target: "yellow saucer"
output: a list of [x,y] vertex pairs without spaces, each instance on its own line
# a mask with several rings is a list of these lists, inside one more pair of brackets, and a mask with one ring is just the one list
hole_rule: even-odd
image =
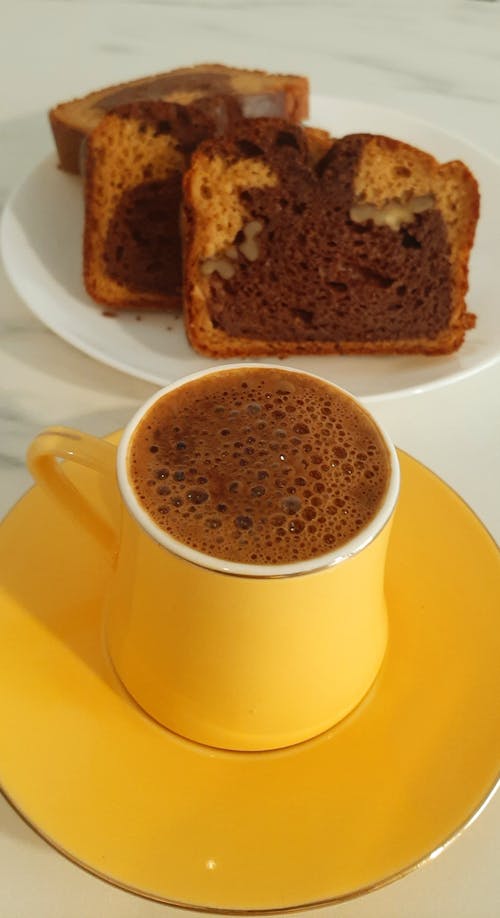
[[[493,540],[457,495],[417,462],[402,453],[402,490],[391,545],[387,578],[391,637],[383,668],[371,692],[353,714],[321,738],[277,753],[228,753],[203,748],[172,735],[150,720],[124,694],[103,651],[101,602],[108,564],[91,541],[36,486],[22,499],[0,528],[0,782],[13,805],[48,841],[74,861],[112,883],[154,899],[201,909],[270,911],[337,901],[394,879],[435,853],[471,819],[495,787],[500,754],[500,629],[498,625],[499,560]],[[95,477],[84,469],[74,473],[98,502]]]

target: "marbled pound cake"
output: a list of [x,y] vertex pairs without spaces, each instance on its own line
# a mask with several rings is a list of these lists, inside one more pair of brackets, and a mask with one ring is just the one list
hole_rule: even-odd
[[202,140],[228,130],[228,125],[242,117],[238,103],[233,97],[207,97],[187,105],[158,101],[124,105],[105,116],[87,141],[83,272],[86,290],[94,300],[117,309],[130,308],[150,308],[179,309],[182,304],[181,244],[179,222],[183,173],[195,148]]
[[318,353],[449,353],[461,345],[466,330],[474,325],[475,317],[466,311],[465,296],[468,286],[468,261],[480,209],[477,181],[462,162],[439,163],[429,155],[403,143],[382,136],[357,134],[332,141],[319,161],[311,156],[305,131],[289,124],[264,119],[247,123],[233,136],[207,142],[199,147],[184,178],[184,296],[186,327],[190,342],[199,352],[217,357]]
[[291,75],[279,75],[228,67],[218,64],[202,64],[193,67],[183,68],[106,88],[92,93],[82,98],[59,104],[49,112],[49,118],[62,170],[80,173],[82,144],[106,114],[121,105],[140,101],[161,100],[186,104],[208,95],[233,95],[239,103],[245,117],[278,117],[298,123],[308,116],[309,96],[308,78]]

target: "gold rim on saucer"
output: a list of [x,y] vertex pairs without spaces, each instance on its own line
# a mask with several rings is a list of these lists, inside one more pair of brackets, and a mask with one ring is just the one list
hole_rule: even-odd
[[[385,885],[433,857],[481,811],[496,786],[499,759],[500,637],[497,608],[500,568],[497,547],[481,523],[454,492],[417,461],[400,452],[402,484],[386,572],[391,633],[386,658],[374,687],[354,712],[328,733],[298,746],[276,752],[230,753],[199,746],[169,733],[141,712],[122,690],[105,653],[102,632],[102,599],[109,563],[87,535],[35,486],[13,509],[0,528],[0,782],[8,800],[37,832],[75,863],[116,886],[160,902],[206,911],[251,913],[296,910],[341,901]],[[70,469],[100,507],[107,504],[96,476],[85,469]]]

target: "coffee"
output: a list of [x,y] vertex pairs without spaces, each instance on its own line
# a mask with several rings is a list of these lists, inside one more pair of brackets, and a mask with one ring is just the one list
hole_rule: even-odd
[[254,564],[287,564],[309,559],[332,551],[349,541],[375,516],[386,494],[390,473],[389,450],[371,417],[348,396],[315,377],[266,367],[224,369],[184,384],[159,399],[142,418],[131,440],[128,455],[128,475],[137,498],[154,523],[177,540],[200,552],[230,561]]

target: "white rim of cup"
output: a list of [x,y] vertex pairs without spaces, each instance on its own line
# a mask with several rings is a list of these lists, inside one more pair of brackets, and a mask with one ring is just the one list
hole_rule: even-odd
[[[350,392],[318,375],[300,369],[273,364],[253,363],[234,363],[208,368],[181,378],[157,391],[138,409],[125,428],[117,452],[117,476],[122,497],[131,515],[152,539],[175,555],[197,566],[221,573],[252,578],[271,578],[297,576],[316,572],[333,566],[357,554],[373,541],[389,520],[395,508],[400,486],[399,462],[395,448],[388,436],[375,418]],[[209,555],[192,548],[174,538],[154,522],[139,502],[129,481],[127,470],[128,451],[131,439],[138,425],[154,404],[166,395],[191,382],[210,375],[239,370],[257,369],[269,369],[304,376],[318,380],[352,400],[357,407],[371,418],[386,445],[390,463],[390,475],[387,490],[382,504],[374,517],[356,536],[332,551],[308,559],[286,564],[252,564],[236,562]]]

